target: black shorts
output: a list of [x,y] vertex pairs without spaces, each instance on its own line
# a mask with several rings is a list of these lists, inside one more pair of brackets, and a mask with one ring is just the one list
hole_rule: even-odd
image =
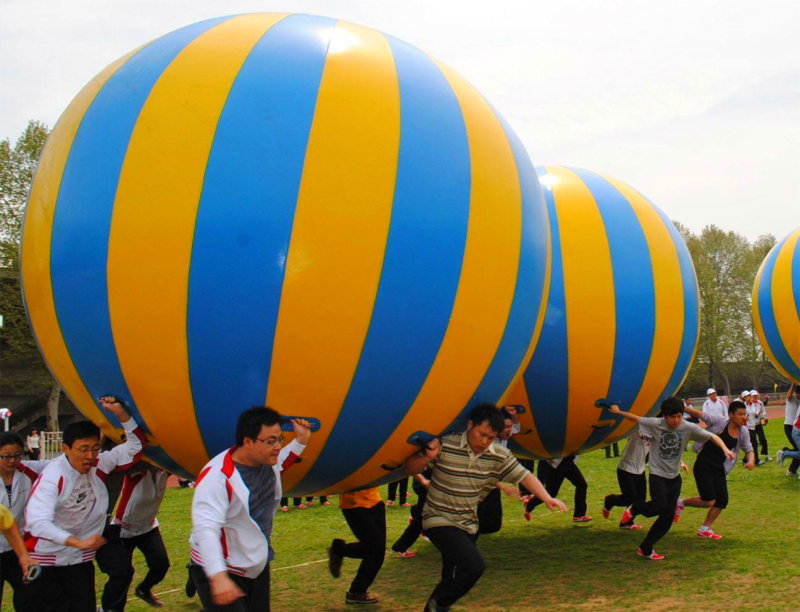
[[702,500],[715,502],[714,506],[720,509],[726,508],[728,504],[728,492],[726,476],[724,467],[710,464],[701,460],[697,460],[694,465],[693,471],[698,492]]

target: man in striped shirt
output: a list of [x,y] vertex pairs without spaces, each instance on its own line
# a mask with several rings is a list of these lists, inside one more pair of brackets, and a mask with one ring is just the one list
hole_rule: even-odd
[[476,546],[479,523],[477,513],[477,505],[500,482],[521,483],[552,510],[566,510],[566,505],[549,495],[540,481],[521,465],[505,447],[494,442],[504,425],[503,417],[494,405],[484,404],[472,409],[465,432],[447,435],[429,442],[423,452],[408,459],[405,466],[410,475],[422,472],[431,463],[432,471],[427,500],[422,513],[424,533],[440,551],[443,565],[442,578],[427,602],[426,611],[434,612],[445,611],[474,586],[485,569],[484,561]]

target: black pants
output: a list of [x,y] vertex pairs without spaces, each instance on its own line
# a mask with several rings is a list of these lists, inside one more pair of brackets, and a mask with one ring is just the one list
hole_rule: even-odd
[[501,493],[500,489],[494,488],[479,504],[477,510],[479,525],[479,534],[489,534],[499,532],[502,526],[502,521],[503,515]]
[[[556,498],[565,479],[575,486],[573,517],[581,517],[586,515],[587,507],[586,501],[588,485],[580,470],[574,462],[574,457],[567,457],[562,460],[555,469],[543,460],[538,461],[537,476],[544,485],[548,493],[552,497]],[[527,512],[531,511],[543,501],[537,498],[532,498],[527,505]]]
[[104,610],[121,611],[125,609],[128,588],[133,578],[134,569],[131,563],[131,557],[119,537],[120,529],[118,525],[108,524],[104,530],[103,536],[107,541],[97,552],[95,559],[99,568],[103,573],[108,575],[108,580],[104,586],[101,598],[101,603]]
[[9,583],[13,590],[13,602],[14,608],[17,612],[34,610],[30,604],[30,587],[23,580],[22,571],[20,567],[17,555],[12,551],[3,552],[0,556],[0,602],[2,602],[3,591],[5,582]]
[[95,593],[95,575],[94,564],[90,561],[68,566],[44,566],[40,577],[33,583],[30,592],[30,601],[32,609],[38,612],[95,612],[96,608]]
[[399,553],[407,551],[414,543],[422,532],[422,509],[425,503],[427,496],[427,488],[423,487],[418,488],[414,487],[417,494],[417,503],[411,508],[409,524],[399,538],[391,547],[392,550]]
[[612,449],[613,451],[613,457],[620,457],[618,441],[611,444],[604,447],[605,455],[606,458],[612,458]]
[[751,443],[753,447],[754,457],[756,462],[760,461],[759,460],[759,448],[758,437],[754,428],[753,430],[749,430],[750,438]]
[[269,563],[265,568],[256,578],[247,578],[228,573],[231,580],[246,594],[229,605],[221,606],[214,604],[211,595],[210,584],[202,567],[191,563],[189,570],[190,576],[196,588],[198,596],[203,606],[204,612],[270,612],[270,582]]
[[404,477],[402,480],[389,483],[388,488],[388,494],[387,496],[388,500],[394,501],[397,496],[398,486],[400,495],[399,503],[402,504],[407,503],[408,477]]
[[[785,435],[789,442],[791,449],[795,450],[799,450],[792,436],[793,424],[784,424],[784,429]],[[800,467],[800,460],[796,459],[792,459],[791,463],[789,467],[789,471],[793,473],[797,473],[798,467]]]
[[[759,445],[761,449],[761,454],[766,456],[769,455],[768,448],[768,444],[763,425],[760,423],[756,425],[755,432],[758,439]],[[756,453],[756,460],[758,460],[758,453]]]
[[333,551],[345,557],[361,559],[356,575],[349,588],[350,593],[366,593],[376,577],[384,562],[386,543],[386,526],[385,507],[382,501],[370,508],[354,508],[341,510],[345,519],[356,538],[356,542],[347,543]]
[[620,488],[621,494],[617,495],[607,495],[604,502],[606,508],[610,509],[616,506],[626,507],[635,503],[642,503],[646,501],[647,487],[647,480],[645,474],[634,474],[617,468],[617,478]]
[[[530,459],[519,459],[518,462],[530,472],[533,473],[535,468],[534,460]],[[529,495],[533,492],[526,490],[528,489],[521,484],[517,485],[521,495],[522,496]]]
[[442,566],[441,579],[435,588],[431,596],[436,599],[438,607],[448,608],[471,590],[485,570],[485,563],[476,545],[477,534],[472,535],[456,527],[434,527],[426,530],[426,534],[442,555]]
[[137,548],[142,552],[149,571],[138,587],[142,590],[149,593],[153,587],[164,579],[170,566],[168,555],[159,528],[156,527],[145,533],[131,538],[120,538],[129,556],[129,561],[132,560],[133,551]]
[[680,493],[682,482],[680,475],[671,479],[662,477],[651,473],[649,477],[650,495],[650,501],[634,503],[632,507],[634,516],[640,514],[647,517],[658,516],[640,545],[643,554],[648,555],[652,552],[654,544],[667,534],[673,523],[675,510]]

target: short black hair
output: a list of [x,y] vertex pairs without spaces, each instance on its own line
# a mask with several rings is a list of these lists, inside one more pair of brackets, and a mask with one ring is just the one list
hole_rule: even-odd
[[685,412],[684,411],[684,404],[682,400],[673,396],[665,399],[660,406],[660,414],[663,416],[668,416]]
[[513,419],[510,413],[503,407],[504,408],[499,408],[500,413],[503,418],[504,422],[506,420],[513,420]]
[[746,409],[746,404],[740,400],[733,400],[728,407],[728,415],[733,414],[739,409]]
[[90,421],[86,420],[82,420],[69,424],[64,430],[62,437],[62,443],[71,448],[75,440],[95,438],[100,439],[100,430],[98,426]]
[[237,446],[243,446],[245,438],[256,439],[261,431],[263,425],[269,427],[282,423],[283,419],[279,413],[273,409],[265,406],[254,406],[242,412],[238,418],[235,435],[235,441]]
[[12,431],[9,431],[0,433],[0,447],[6,446],[11,444],[18,445],[22,448],[26,447],[22,438],[18,433]]
[[475,426],[486,422],[491,429],[498,434],[505,428],[504,417],[495,405],[486,403],[479,405],[472,409],[467,419]]

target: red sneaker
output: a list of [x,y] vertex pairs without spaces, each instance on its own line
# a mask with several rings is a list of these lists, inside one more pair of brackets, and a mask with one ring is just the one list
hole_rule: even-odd
[[628,524],[632,522],[634,518],[634,515],[632,510],[632,506],[628,506],[625,510],[622,515],[620,521],[621,524]]
[[411,504],[407,502],[406,502],[401,505],[404,507],[411,507],[412,504]]
[[645,555],[640,548],[637,551],[637,555],[643,558],[656,561],[664,560],[665,556],[657,553],[653,550],[649,555]]
[[394,501],[392,500],[387,500],[386,503],[387,506],[392,506],[394,503]]
[[642,526],[634,523],[622,524],[622,522],[619,526],[620,529],[638,530],[642,530]]
[[306,509],[306,505],[304,503],[300,503],[296,508],[302,510],[302,509]]
[[605,520],[610,518],[610,508],[608,508],[606,504],[606,500],[604,497],[604,500],[602,510],[602,514]]
[[407,550],[407,551],[396,553],[396,557],[401,558],[412,558],[418,555],[415,551]]
[[573,517],[572,520],[573,522],[578,523],[588,522],[592,520],[592,516],[581,516],[577,517]]
[[722,535],[718,534],[711,529],[707,529],[706,531],[697,531],[697,537],[703,539],[707,539],[716,540],[724,538]]
[[330,506],[331,504],[330,502],[326,500],[327,501],[322,502],[322,505],[325,506]]
[[678,503],[676,506],[674,515],[673,520],[674,523],[678,523],[680,519],[680,516],[682,512],[685,508],[685,504]]
[[283,512],[287,512],[289,509],[289,507],[287,506],[281,506],[280,509]]

